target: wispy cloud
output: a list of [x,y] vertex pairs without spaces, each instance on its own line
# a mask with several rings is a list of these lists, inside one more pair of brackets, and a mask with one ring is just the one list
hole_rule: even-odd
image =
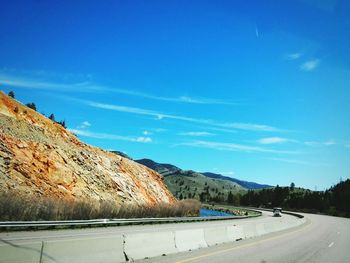
[[143,133],[143,135],[148,136],[146,135],[150,135],[153,133],[149,132],[151,131],[145,130],[141,133]]
[[110,104],[101,103],[90,101],[85,101],[79,100],[79,101],[88,105],[92,107],[103,109],[129,113],[141,115],[154,116],[157,120],[168,119],[173,119],[182,121],[209,125],[218,127],[223,128],[244,130],[253,131],[260,131],[271,132],[284,131],[282,130],[271,126],[259,124],[249,123],[236,123],[238,122],[230,123],[225,123],[217,122],[213,120],[193,118],[184,116],[168,114],[146,109]]
[[258,143],[263,144],[280,144],[288,142],[295,142],[295,140],[285,138],[277,137],[271,137],[267,138],[263,138],[259,140],[258,139]]
[[276,131],[283,131],[279,129],[271,126],[259,124],[249,123],[226,123],[221,126],[228,128],[231,128],[244,130],[259,131],[269,131],[271,132]]
[[183,133],[179,133],[179,135],[184,136],[193,136],[197,137],[206,136],[211,136],[215,135],[215,134],[208,132],[181,132]]
[[42,79],[32,79],[24,77],[19,76],[15,76],[2,73],[0,73],[0,84],[6,86],[21,88],[26,88],[44,90],[53,90],[67,92],[92,92],[101,91],[99,88],[90,86],[88,82],[70,83],[58,83],[54,82],[46,81]]
[[87,121],[83,121],[77,128],[79,129],[83,129],[87,128],[91,126],[91,123]]
[[214,173],[223,175],[228,176],[234,176],[235,174],[235,172],[233,171],[222,171],[217,169],[219,168],[214,168],[213,171],[214,169]]
[[320,63],[320,60],[318,59],[313,59],[315,60],[311,60],[307,61],[304,63],[300,65],[300,69],[303,71],[312,71],[318,67]]
[[104,133],[100,133],[92,132],[84,130],[76,129],[69,129],[69,131],[75,134],[80,136],[98,139],[117,140],[133,142],[145,143],[149,143],[153,141],[152,140],[150,137],[137,137],[123,136],[111,134]]
[[299,59],[302,55],[301,53],[297,52],[295,53],[290,53],[285,55],[287,56],[285,56],[287,60],[294,60]]
[[333,140],[329,140],[323,143],[323,144],[327,146],[335,145],[337,143]]
[[185,142],[178,145],[180,145],[198,147],[213,149],[217,150],[232,151],[248,152],[249,153],[253,152],[266,153],[270,153],[291,154],[296,154],[297,152],[288,151],[284,151],[269,149],[261,147],[246,145],[231,143],[220,142],[204,141],[195,141],[191,142]]
[[310,141],[304,142],[305,145],[312,146],[331,146],[337,144],[337,142],[335,140],[331,139],[330,140],[324,141]]
[[138,142],[144,143],[148,143],[152,142],[152,139],[149,137],[137,137],[135,141]]
[[74,83],[62,83],[50,81],[46,80],[42,78],[30,78],[21,76],[11,75],[4,73],[0,73],[0,84],[3,85],[20,88],[27,88],[43,90],[52,90],[64,92],[105,92],[103,93],[110,92],[149,99],[168,102],[172,102],[194,104],[209,104],[234,105],[238,105],[241,103],[219,99],[205,98],[200,97],[196,98],[188,96],[170,97],[160,96],[137,91],[128,89],[122,89],[117,87],[105,86],[90,82],[90,80],[84,82]]
[[284,162],[294,164],[308,165],[313,166],[329,166],[329,164],[325,163],[317,163],[309,162],[301,160],[292,159],[282,158],[267,158],[267,159],[275,161]]

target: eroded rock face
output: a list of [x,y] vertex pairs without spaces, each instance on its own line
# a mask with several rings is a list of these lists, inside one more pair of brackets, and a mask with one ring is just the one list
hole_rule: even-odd
[[138,204],[156,204],[161,202],[172,203],[176,201],[164,184],[161,176],[152,170],[129,159],[116,154],[83,143],[75,136],[58,124],[12,99],[0,92],[0,191],[16,190],[21,193],[42,196],[46,196],[79,200],[86,198],[98,200],[114,201],[119,204],[127,203]]

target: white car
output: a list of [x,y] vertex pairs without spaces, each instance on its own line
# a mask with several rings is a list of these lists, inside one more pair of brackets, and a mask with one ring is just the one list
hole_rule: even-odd
[[282,211],[282,208],[275,207],[274,209],[273,207],[273,216],[276,217],[281,217],[282,215],[281,216]]

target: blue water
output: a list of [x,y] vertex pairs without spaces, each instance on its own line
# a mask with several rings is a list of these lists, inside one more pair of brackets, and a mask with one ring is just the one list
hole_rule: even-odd
[[201,208],[200,211],[200,217],[215,216],[234,216],[231,214],[219,211],[206,209],[205,208]]

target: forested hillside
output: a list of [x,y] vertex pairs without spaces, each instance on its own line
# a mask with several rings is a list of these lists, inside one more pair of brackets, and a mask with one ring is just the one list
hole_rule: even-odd
[[318,212],[333,215],[350,217],[350,179],[345,180],[325,191],[314,191],[297,188],[295,188],[293,184],[291,187],[280,187],[278,186],[272,189],[264,189],[257,191],[249,191],[241,197],[241,205],[270,207],[279,206],[285,209],[297,210],[316,213]]

